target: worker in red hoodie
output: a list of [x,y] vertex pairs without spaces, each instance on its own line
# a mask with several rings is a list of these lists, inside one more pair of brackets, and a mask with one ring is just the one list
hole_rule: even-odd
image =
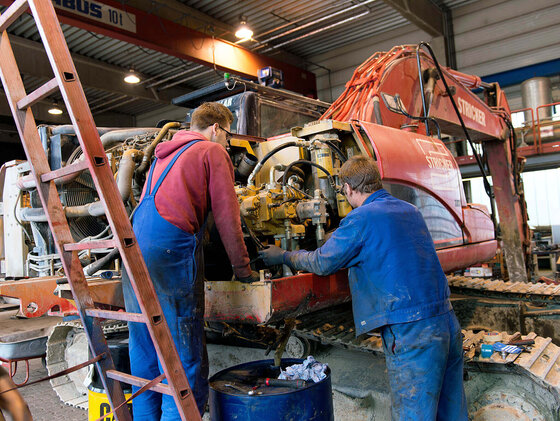
[[[238,201],[234,189],[234,168],[226,150],[233,114],[220,103],[204,103],[192,113],[191,130],[177,132],[171,141],[162,143],[156,148],[154,161],[145,184],[142,198],[134,214],[133,227],[157,294],[199,409],[203,414],[208,396],[208,364],[203,327],[204,304],[202,238],[208,213],[212,211],[217,228],[230,260],[237,280],[247,282],[258,281],[258,274],[252,271],[242,233]],[[145,324],[130,322],[129,327],[129,351],[132,375],[151,380],[163,373],[156,352]],[[149,391],[135,398],[133,402],[133,417],[138,420],[176,420],[180,419],[173,397]],[[123,273],[123,288],[127,312],[141,312],[127,276]]]

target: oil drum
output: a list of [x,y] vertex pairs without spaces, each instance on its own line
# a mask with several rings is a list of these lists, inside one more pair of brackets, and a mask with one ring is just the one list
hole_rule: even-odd
[[[274,365],[274,360],[262,360],[247,363],[228,368],[217,373],[210,378],[210,393],[209,397],[210,417],[211,421],[330,421],[334,421],[330,369],[327,368],[327,377],[316,383],[308,382],[302,387],[266,386],[266,378],[276,379],[280,373],[280,368]],[[294,364],[300,364],[304,361],[300,359],[282,359],[281,365],[283,369]]]

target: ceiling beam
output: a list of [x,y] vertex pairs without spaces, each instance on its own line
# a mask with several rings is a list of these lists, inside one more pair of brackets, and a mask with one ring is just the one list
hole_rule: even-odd
[[[66,124],[72,124],[67,112],[59,115],[53,115],[48,113],[48,109],[52,106],[46,101],[42,101],[32,106],[33,114],[38,125],[44,123],[57,125]],[[93,116],[97,127],[133,127],[135,124],[135,117],[115,112],[111,112]],[[0,116],[12,116],[11,110],[4,92],[0,92]],[[16,136],[19,140],[19,135]],[[15,128],[15,123],[13,127]]]
[[444,35],[444,20],[442,11],[429,0],[385,0],[383,1],[395,9],[404,17],[409,21],[433,37],[442,36]]
[[[227,35],[233,35],[236,29],[228,24],[212,17],[205,13],[199,11],[176,0],[127,0],[125,5],[130,6],[149,13],[153,13],[162,18],[175,22],[179,22],[192,29],[209,34],[213,34],[221,38]],[[201,31],[201,23],[204,23],[204,27]]]
[[[102,14],[106,12],[101,10],[101,18],[95,19],[88,15],[63,8],[57,7],[57,15],[62,23],[77,27],[130,43],[152,49],[160,52],[246,77],[256,79],[258,69],[270,66],[283,70],[285,88],[307,95],[316,96],[316,88],[315,75],[311,72],[266,56],[255,53],[235,44],[186,27],[183,25],[147,12],[137,9],[113,0],[98,1],[111,7],[115,14],[109,17]],[[0,0],[0,4],[11,5],[11,0]],[[113,17],[117,17],[117,22],[108,23]],[[59,2],[62,6],[66,3]],[[123,24],[119,25],[121,19]]]
[[[110,93],[148,100],[163,104],[170,104],[172,98],[188,93],[185,88],[179,88],[169,89],[156,93],[140,84],[134,85],[128,84],[123,81],[125,71],[121,68],[75,54],[71,54],[81,82],[84,87],[95,88]],[[41,43],[10,35],[10,39],[21,74],[47,79],[53,78],[53,73],[47,55]]]

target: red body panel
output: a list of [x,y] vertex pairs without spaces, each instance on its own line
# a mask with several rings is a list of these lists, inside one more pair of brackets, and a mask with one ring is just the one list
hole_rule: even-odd
[[466,203],[462,193],[461,175],[457,164],[452,155],[442,142],[431,137],[366,122],[359,123],[367,134],[373,146],[382,180],[396,181],[421,188],[442,203],[453,215],[458,223],[463,221],[462,208]]

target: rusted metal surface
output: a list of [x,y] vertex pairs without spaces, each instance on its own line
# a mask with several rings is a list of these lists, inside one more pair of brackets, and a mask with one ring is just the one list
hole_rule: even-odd
[[507,267],[510,278],[518,281],[527,282],[527,273],[526,260],[528,253],[528,243],[529,239],[528,232],[525,201],[522,188],[518,189],[514,186],[511,150],[508,142],[490,142],[483,145],[493,182],[495,199],[500,219],[500,233]]
[[205,299],[206,304],[205,315],[205,321],[232,322],[239,322],[256,324],[273,322],[289,317],[293,317],[336,305],[351,300],[346,271],[342,271],[335,274],[323,277],[308,273],[293,276],[247,284],[236,282],[222,282],[216,281],[206,282]]
[[[87,278],[88,289],[95,304],[111,308],[124,308],[124,300],[122,291],[121,278],[115,278],[108,280],[95,277],[96,278]],[[72,293],[69,284],[65,284],[61,285],[58,285],[57,294],[62,298],[68,300],[73,300]]]
[[40,277],[42,278],[23,279],[16,281],[0,281],[0,296],[5,296],[20,299],[20,310],[23,315],[30,318],[39,317],[51,311],[55,311],[61,315],[76,314],[76,308],[67,300],[59,297],[54,294],[57,287],[57,281],[62,277]]

